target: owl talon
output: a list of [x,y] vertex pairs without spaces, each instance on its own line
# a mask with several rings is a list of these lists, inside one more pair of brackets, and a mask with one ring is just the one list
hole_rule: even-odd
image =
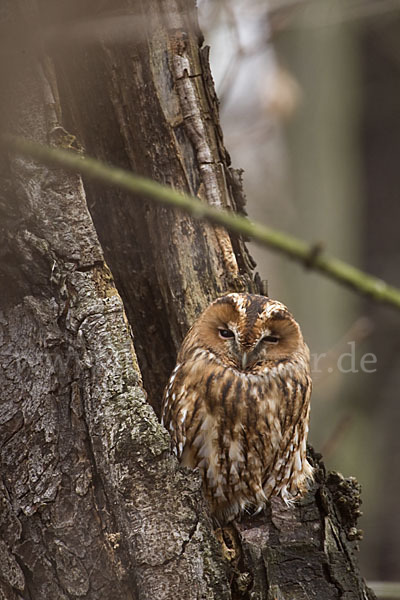
[[221,546],[223,557],[230,562],[232,562],[236,560],[240,554],[240,547],[237,541],[237,534],[232,526],[224,526],[226,527],[219,528],[214,531],[216,537]]

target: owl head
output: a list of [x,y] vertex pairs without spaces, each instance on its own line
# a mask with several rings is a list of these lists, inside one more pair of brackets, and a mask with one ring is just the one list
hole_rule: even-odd
[[[186,339],[192,344],[192,335],[195,334],[197,345],[205,348],[212,353],[225,364],[245,372],[257,371],[265,365],[266,361],[278,361],[293,358],[297,356],[308,357],[308,349],[304,342],[299,326],[284,304],[263,296],[243,293],[231,293],[216,300],[203,312],[195,323]],[[185,342],[181,350],[185,353]]]

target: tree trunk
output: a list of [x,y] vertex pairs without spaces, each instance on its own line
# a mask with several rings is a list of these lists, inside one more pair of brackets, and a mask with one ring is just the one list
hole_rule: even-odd
[[[58,169],[50,169],[19,157],[3,155],[1,164],[0,209],[2,217],[0,327],[1,402],[0,417],[2,478],[0,484],[0,591],[3,598],[173,599],[372,598],[360,577],[354,553],[359,492],[355,483],[332,474],[327,479],[320,463],[315,489],[293,510],[274,500],[265,515],[230,526],[215,536],[201,495],[199,475],[180,468],[170,453],[169,438],[146,399],[158,410],[163,386],[174,363],[176,349],[195,315],[217,294],[228,289],[262,291],[243,243],[225,232],[111,189],[102,188]],[[219,126],[216,100],[192,1],[112,2],[113,13],[107,13],[105,1],[95,15],[92,2],[67,4],[68,16],[77,20],[66,29],[54,8],[65,9],[64,2],[2,0],[0,36],[5,42],[1,58],[2,125],[7,131],[59,146],[83,147],[92,154],[196,195],[215,205],[237,209],[244,206],[237,175],[230,169]],[[111,26],[115,18],[134,25],[122,41]],[[25,37],[34,22],[36,35]],[[43,52],[39,34],[43,34],[47,53]]]
[[[57,44],[54,49],[63,113],[68,130],[76,134],[88,153],[197,196],[216,206],[236,208],[235,191],[240,190],[223,144],[218,121],[217,105],[205,50],[199,50],[200,36],[195,20],[195,4],[185,0],[142,3],[138,1],[120,0],[113,3],[113,13],[105,13],[93,23],[96,42],[89,46],[84,38],[76,40],[66,48]],[[231,239],[225,230],[204,224],[162,208],[154,208],[146,200],[85,182],[91,212],[106,256],[123,299],[135,336],[135,345],[150,403],[159,412],[163,388],[174,365],[176,350],[195,316],[218,294],[228,289],[241,290],[250,288],[252,264],[242,243]],[[115,12],[119,15],[118,25],[126,18],[130,42],[121,43],[119,30],[112,26]]]

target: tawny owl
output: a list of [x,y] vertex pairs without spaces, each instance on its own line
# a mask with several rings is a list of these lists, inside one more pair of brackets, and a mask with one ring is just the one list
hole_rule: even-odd
[[230,521],[246,510],[261,510],[272,495],[280,495],[287,503],[305,493],[308,480],[312,479],[312,468],[306,457],[311,381],[309,373],[309,352],[297,323],[286,307],[281,303],[259,295],[232,293],[216,300],[203,312],[189,331],[181,346],[175,367],[164,394],[162,421],[171,434],[175,452],[183,465],[193,468],[199,468],[202,475],[204,492],[215,518],[221,522]]

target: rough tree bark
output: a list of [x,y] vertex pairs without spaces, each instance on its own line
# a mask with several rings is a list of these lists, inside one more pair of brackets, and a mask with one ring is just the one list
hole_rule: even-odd
[[[169,451],[169,439],[146,400],[146,390],[154,408],[159,409],[160,393],[174,361],[177,347],[193,318],[213,296],[228,289],[262,291],[242,241],[232,238],[225,232],[112,190],[81,182],[79,177],[3,153],[0,178],[1,249],[0,282],[1,475],[0,488],[0,598],[38,600],[52,598],[126,599],[191,598],[305,599],[372,598],[358,572],[355,550],[359,491],[354,481],[326,474],[317,457],[317,482],[312,492],[293,510],[273,501],[266,514],[225,529],[218,543],[202,499],[198,475],[179,468]],[[230,169],[218,122],[217,105],[192,1],[112,2],[113,14],[107,13],[107,1],[94,16],[93,3],[67,4],[70,17],[95,17],[102,26],[104,17],[129,16],[143,25],[120,44],[104,26],[90,31],[91,43],[71,37],[75,28],[62,29],[51,10],[65,8],[64,2],[2,0],[0,36],[5,42],[1,59],[2,128],[52,145],[84,146],[88,152],[202,197],[204,201],[238,210],[243,205],[237,174]],[[33,46],[23,33],[34,24],[44,23],[44,14],[51,22],[53,35],[46,37],[46,55],[39,43]]]
[[[92,33],[96,41],[89,46],[84,39],[71,45],[71,37],[66,37],[67,47],[60,46],[58,35],[53,50],[64,118],[68,130],[76,134],[88,153],[195,195],[216,206],[235,209],[242,199],[238,191],[238,174],[230,168],[218,121],[217,104],[209,70],[206,50],[199,50],[200,33],[196,24],[194,3],[170,1],[141,3],[137,1],[123,0],[112,3],[113,12],[105,11],[94,23]],[[158,413],[165,382],[174,365],[176,349],[199,310],[218,294],[228,289],[242,290],[257,287],[252,281],[253,264],[242,242],[232,239],[223,229],[211,227],[161,208],[155,208],[142,198],[127,198],[125,194],[85,182],[91,213],[134,331],[138,356],[150,402]],[[130,18],[129,42],[121,43],[119,29],[110,25],[119,14],[119,25]],[[75,19],[82,18],[82,9],[77,9]]]

